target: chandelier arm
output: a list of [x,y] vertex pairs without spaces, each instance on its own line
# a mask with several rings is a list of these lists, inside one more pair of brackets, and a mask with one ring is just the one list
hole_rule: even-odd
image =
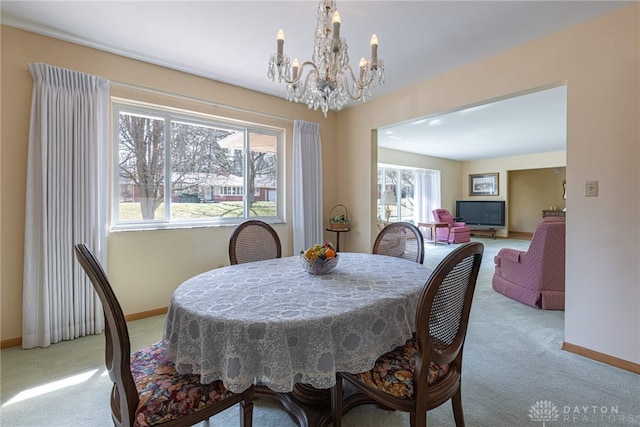
[[[343,86],[348,95],[351,99],[356,101],[360,100],[365,101],[368,97],[367,92],[371,86],[375,84],[376,70],[369,68],[369,73],[365,73],[362,77],[368,76],[364,80],[356,78],[352,68],[347,64],[339,73],[344,83]],[[352,80],[350,85],[349,76]],[[352,90],[352,87],[355,91],[355,94]],[[348,74],[344,71],[348,71]]]
[[[307,76],[314,74],[317,76],[321,73],[317,65],[311,61],[304,61],[299,67],[298,72],[298,76],[297,80],[299,81],[302,77],[304,74],[305,67],[309,66],[309,67],[313,68],[311,72],[307,73]],[[304,80],[308,80],[308,76],[307,78]]]
[[[353,84],[349,84],[350,82],[347,74],[342,70],[338,72],[338,76],[343,82],[342,86],[350,99],[356,101],[361,99],[364,93],[364,88],[357,84],[357,82],[354,78]],[[353,73],[349,66],[349,71],[353,79]],[[352,91],[352,87],[356,90],[355,95]]]
[[[355,86],[359,89],[364,89],[373,83],[375,77],[375,73],[370,73],[369,77],[366,78],[366,80],[361,80],[361,78],[356,78],[352,68],[349,64],[342,68],[348,71],[350,76],[352,79]],[[362,75],[362,79],[363,78],[369,73]],[[345,74],[344,72],[343,70],[343,74]]]
[[278,70],[281,80],[288,84],[294,85],[298,83],[302,78],[306,66],[309,66],[313,68],[313,70],[310,74],[314,74],[319,75],[319,70],[317,65],[310,61],[306,61],[300,65],[298,69],[296,77],[291,79],[287,78],[285,72],[284,74],[280,68]]
[[[307,88],[309,84],[309,81],[314,74],[315,73],[307,73],[304,79],[300,79],[299,77],[296,83],[292,83],[290,84],[295,92],[296,92],[295,96],[298,100],[303,98],[305,94],[306,92],[307,94]],[[300,80],[302,80],[302,85],[300,85]]]

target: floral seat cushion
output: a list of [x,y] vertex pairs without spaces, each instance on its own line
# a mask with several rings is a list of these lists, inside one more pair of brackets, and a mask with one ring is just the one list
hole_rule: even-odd
[[[413,379],[417,350],[417,343],[415,335],[402,346],[398,347],[382,356],[377,359],[373,368],[369,371],[361,373],[355,375],[358,379],[369,386],[396,397],[404,399],[409,399],[413,398],[414,390],[414,383]],[[449,369],[449,365],[441,365],[431,362],[429,367],[428,378],[428,384],[432,384],[436,382],[448,373]]]
[[166,359],[166,349],[162,341],[131,354],[131,371],[140,399],[136,413],[136,426],[142,427],[160,424],[197,411],[224,399],[233,394],[224,387],[221,381],[215,381],[209,384],[200,384],[200,375],[192,374],[179,375],[173,363]]

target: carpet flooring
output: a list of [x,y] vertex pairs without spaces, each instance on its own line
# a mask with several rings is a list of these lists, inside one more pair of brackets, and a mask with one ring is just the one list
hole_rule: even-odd
[[[463,364],[463,402],[466,424],[473,427],[523,426],[574,427],[640,426],[640,376],[561,350],[564,333],[564,312],[538,310],[509,299],[492,290],[493,257],[502,246],[526,250],[529,240],[472,238],[485,244],[485,252],[472,308]],[[112,426],[109,405],[110,380],[104,369],[104,336],[98,335],[56,344],[48,348],[25,350],[18,348],[3,349],[0,353],[0,426],[5,427]],[[344,416],[343,425],[347,427],[389,427],[410,425],[408,414],[389,411],[371,405],[356,408]],[[296,423],[275,403],[257,399],[255,403],[254,427],[295,427]],[[164,316],[129,322],[133,351],[161,339]],[[455,426],[450,402],[428,412],[428,423],[432,426]],[[455,245],[436,245],[426,243],[425,263],[433,268]],[[238,407],[233,407],[209,420],[209,427],[238,426]],[[547,416],[541,413],[545,406],[552,407]]]

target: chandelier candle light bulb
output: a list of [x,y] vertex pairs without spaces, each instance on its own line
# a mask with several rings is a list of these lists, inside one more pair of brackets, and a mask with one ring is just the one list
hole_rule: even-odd
[[294,80],[296,79],[298,74],[299,64],[298,58],[294,58],[293,64],[292,65],[293,71],[292,76]]
[[332,17],[333,33],[333,38],[335,39],[339,39],[340,37],[340,28],[341,20],[338,11],[335,11]]
[[283,55],[283,51],[284,39],[285,39],[284,34],[284,30],[280,29],[277,34],[277,54],[280,59],[281,59]]
[[375,33],[371,37],[370,41],[371,53],[371,57],[372,67],[376,66],[377,59],[378,39]]
[[306,103],[309,108],[316,110],[321,109],[326,118],[329,110],[338,111],[351,101],[367,101],[371,96],[371,88],[377,83],[381,85],[384,81],[384,61],[377,56],[378,44],[377,36],[373,34],[370,41],[371,56],[369,60],[361,59],[358,64],[359,72],[357,77],[349,63],[348,46],[347,41],[340,37],[341,18],[334,0],[322,0],[319,4],[312,59],[301,63],[296,59],[291,63],[290,58],[284,54],[284,30],[279,30],[277,34],[277,52],[270,57],[267,75],[272,81],[285,82],[287,91],[285,96],[289,101]]

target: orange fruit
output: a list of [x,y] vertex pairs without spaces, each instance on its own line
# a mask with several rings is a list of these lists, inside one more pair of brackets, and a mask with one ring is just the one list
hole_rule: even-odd
[[336,256],[336,254],[334,250],[332,249],[327,249],[325,252],[325,257],[328,258],[332,258]]

